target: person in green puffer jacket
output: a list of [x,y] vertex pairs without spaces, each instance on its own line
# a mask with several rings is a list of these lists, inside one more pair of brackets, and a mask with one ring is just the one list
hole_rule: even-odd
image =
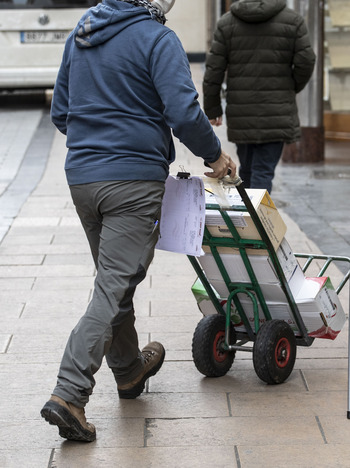
[[284,143],[291,143],[300,139],[301,133],[296,100],[296,96],[306,85],[312,76],[316,57],[311,45],[306,25],[302,17],[294,11],[286,7],[286,0],[239,0],[232,4],[230,10],[219,19],[210,51],[207,57],[203,84],[204,100],[204,110],[212,125],[217,126],[222,124],[223,109],[221,99],[222,85],[226,76],[227,89],[226,98],[226,111],[228,140],[235,143],[240,164],[239,173],[246,188],[263,188],[271,192],[275,169],[281,156]]

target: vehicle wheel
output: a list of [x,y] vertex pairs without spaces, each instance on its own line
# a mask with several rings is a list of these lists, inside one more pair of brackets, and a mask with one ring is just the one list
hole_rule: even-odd
[[[235,357],[235,351],[226,351],[222,349],[225,339],[225,317],[218,314],[216,315],[210,315],[203,317],[198,324],[194,333],[192,344],[192,354],[195,365],[199,372],[208,377],[219,377],[225,375],[231,367]],[[230,345],[234,345],[236,341],[235,330],[231,324],[230,331]]]
[[288,378],[292,371],[295,363],[296,355],[296,338],[290,326],[285,322],[281,320],[269,320],[262,325],[257,334],[253,349],[253,362],[255,371],[258,377],[263,381],[269,384],[278,384],[282,383]]

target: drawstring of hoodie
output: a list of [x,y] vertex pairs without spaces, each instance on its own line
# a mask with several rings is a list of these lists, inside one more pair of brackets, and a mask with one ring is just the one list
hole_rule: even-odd
[[158,8],[148,1],[146,0],[121,0],[123,1],[135,5],[133,6],[138,6],[146,8],[149,12],[152,18],[162,24],[165,24],[166,20],[164,13]]

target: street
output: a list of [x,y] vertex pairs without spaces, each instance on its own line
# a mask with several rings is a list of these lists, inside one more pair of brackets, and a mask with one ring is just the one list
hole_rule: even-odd
[[49,106],[45,92],[20,92],[0,94],[0,105],[2,109],[0,117],[0,243],[16,215],[28,196],[38,183],[45,167],[55,129],[49,120]]
[[[96,388],[86,409],[87,417],[97,428],[97,442],[85,444],[64,441],[39,415],[54,386],[61,357],[70,332],[86,309],[92,294],[95,272],[88,245],[71,200],[64,173],[65,137],[57,132],[50,123],[48,105],[40,99],[6,101],[0,114],[1,150],[1,177],[0,206],[2,235],[0,239],[0,421],[0,466],[6,468],[94,468],[98,466],[132,468],[277,468],[292,467],[309,468],[348,467],[350,455],[350,422],[347,418],[348,323],[334,341],[317,339],[311,347],[298,347],[295,367],[287,381],[280,385],[266,385],[256,376],[250,353],[237,351],[233,365],[226,375],[217,379],[204,377],[194,366],[191,350],[193,334],[201,316],[191,290],[196,275],[186,256],[158,250],[145,279],[137,290],[135,297],[136,325],[140,339],[140,347],[153,340],[162,342],[166,350],[165,362],[159,373],[148,381],[144,394],[135,400],[119,400],[113,376],[105,362],[96,375]],[[349,199],[350,195],[348,150],[342,157],[339,147],[327,144],[327,164],[295,166],[279,164],[272,195],[287,226],[286,237],[295,252],[350,255]],[[173,176],[182,168],[194,174],[204,174],[204,164],[175,139],[177,158],[170,170]],[[217,130],[225,150],[237,160],[234,145],[226,141],[224,126]],[[203,69],[197,64],[192,67],[196,85],[199,90]],[[348,314],[349,298],[347,285],[341,297],[344,310]],[[331,268],[330,275],[335,283],[342,275],[337,268]]]

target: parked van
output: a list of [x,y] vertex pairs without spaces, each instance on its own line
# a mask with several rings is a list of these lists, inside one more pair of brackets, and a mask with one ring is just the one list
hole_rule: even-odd
[[53,88],[61,60],[65,41],[86,9],[100,2],[89,0],[0,0],[0,90],[9,90],[31,88]]

